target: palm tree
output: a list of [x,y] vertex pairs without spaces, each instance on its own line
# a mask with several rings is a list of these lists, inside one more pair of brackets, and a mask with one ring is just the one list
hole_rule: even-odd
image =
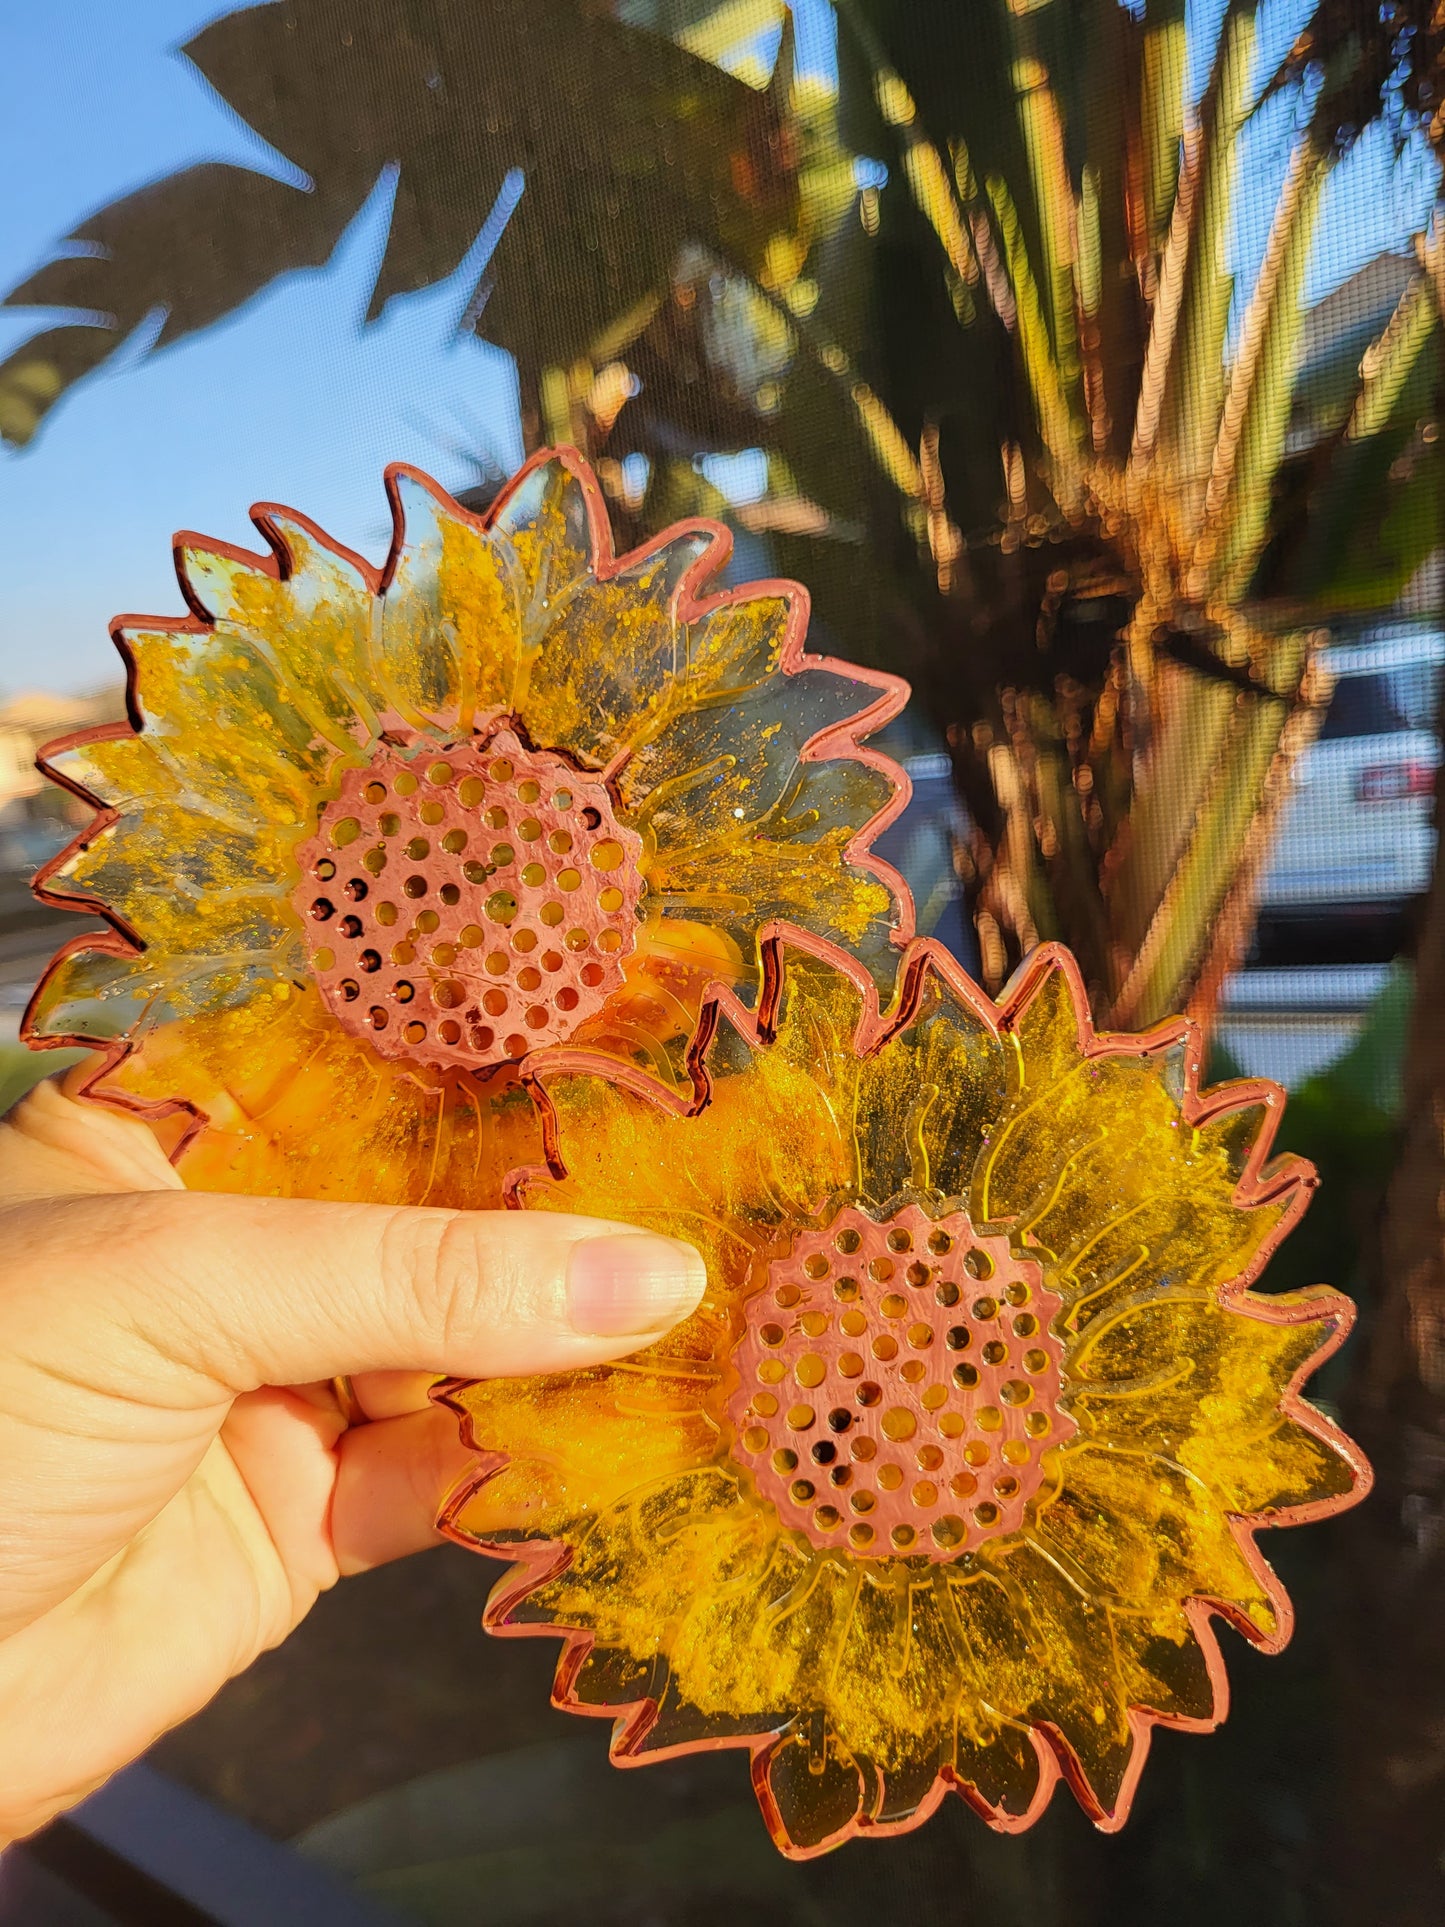
[[[770,497],[751,511],[852,649],[904,661],[948,736],[975,831],[964,858],[986,979],[996,984],[1033,941],[1062,936],[1081,958],[1103,1017],[1143,1025],[1187,1001],[1201,1012],[1249,937],[1253,883],[1292,758],[1313,732],[1323,691],[1310,666],[1323,621],[1360,600],[1389,599],[1436,539],[1428,497],[1394,520],[1389,544],[1348,539],[1365,475],[1414,428],[1435,318],[1423,266],[1308,460],[1291,448],[1290,426],[1306,282],[1326,179],[1341,150],[1332,96],[1299,121],[1258,277],[1240,314],[1227,258],[1241,133],[1253,107],[1254,7],[1227,7],[1202,100],[1186,103],[1182,6],[1046,5],[956,8],[841,0],[841,93],[835,105],[793,94],[806,246],[761,289],[712,260],[686,291],[695,307],[752,312],[754,436],[769,451]],[[889,181],[836,218],[836,155],[848,146],[885,159]],[[678,484],[665,447],[625,417],[602,424],[604,440],[652,456],[670,494]],[[568,425],[594,434],[584,407]]]

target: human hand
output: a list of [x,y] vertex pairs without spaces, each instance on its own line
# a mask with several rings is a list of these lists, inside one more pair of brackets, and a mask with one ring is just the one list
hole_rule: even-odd
[[[693,1310],[705,1283],[702,1261],[689,1247],[606,1221],[547,1213],[471,1213],[189,1193],[138,1121],[74,1101],[46,1083],[0,1125],[0,1844],[29,1832],[92,1790],[288,1633],[335,1580],[435,1543],[436,1506],[465,1463],[453,1417],[426,1397],[437,1374],[479,1377],[563,1371],[627,1354]],[[369,1423],[349,1426],[329,1382],[345,1374]]]

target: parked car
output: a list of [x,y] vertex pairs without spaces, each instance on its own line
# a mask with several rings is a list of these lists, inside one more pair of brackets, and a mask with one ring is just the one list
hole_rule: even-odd
[[[1397,624],[1327,650],[1327,665],[1335,680],[1333,693],[1318,737],[1298,759],[1258,898],[1263,949],[1282,927],[1294,927],[1300,942],[1311,927],[1327,937],[1329,927],[1352,924],[1363,929],[1405,909],[1429,884],[1434,852],[1433,794],[1439,751],[1435,730],[1440,676],[1445,662],[1445,634],[1432,626]],[[1376,961],[1333,957],[1328,951],[1288,961]]]
[[1390,960],[1409,947],[1415,905],[1429,884],[1434,856],[1433,795],[1439,750],[1436,733],[1440,677],[1445,664],[1445,633],[1426,624],[1389,623],[1330,647],[1326,657],[1335,685],[1317,740],[1299,757],[1259,893],[1256,935],[1248,964],[1224,986],[1214,1036],[1240,1069],[1295,1085],[1346,1049],[1370,1004],[1390,978]]

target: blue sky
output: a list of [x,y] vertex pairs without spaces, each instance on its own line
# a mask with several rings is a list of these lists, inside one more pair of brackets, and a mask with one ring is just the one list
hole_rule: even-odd
[[[1423,139],[1412,139],[1397,157],[1391,132],[1378,126],[1367,133],[1327,182],[1318,219],[1317,242],[1306,278],[1305,299],[1312,304],[1384,249],[1401,249],[1426,222],[1438,185],[1438,168]],[[1282,96],[1259,111],[1241,138],[1236,175],[1244,191],[1238,195],[1230,259],[1236,275],[1236,314],[1240,292],[1248,290],[1264,254],[1277,185],[1282,178],[1296,131],[1297,106]],[[1258,13],[1255,85],[1275,71],[1312,11],[1311,0],[1265,0]],[[1191,81],[1197,92],[1205,80],[1204,66],[1223,7],[1220,0],[1191,0],[1188,13],[1192,42]]]
[[[132,353],[71,393],[27,452],[0,457],[0,690],[92,687],[115,673],[105,625],[116,611],[180,612],[168,551],[172,531],[188,526],[231,541],[253,540],[246,509],[254,499],[280,499],[306,511],[346,542],[379,556],[388,530],[380,474],[388,460],[413,460],[455,487],[472,479],[464,448],[486,445],[507,465],[521,458],[512,367],[506,356],[453,329],[479,272],[479,249],[448,283],[392,303],[377,324],[360,328],[384,239],[391,183],[381,180],[325,269],[287,276],[222,324],[153,356]],[[0,287],[14,285],[86,212],[158,176],[218,158],[284,174],[288,165],[245,128],[173,50],[225,7],[194,0],[48,0],[45,8],[13,10],[5,25],[6,109],[0,124]],[[1382,247],[1399,246],[1430,202],[1430,168],[1415,151],[1397,168],[1382,140],[1372,142],[1337,175],[1323,225],[1347,240],[1318,259],[1309,290],[1314,299]],[[1242,158],[1265,208],[1286,147],[1282,128],[1262,120]],[[830,45],[825,0],[799,0],[801,65],[826,70]],[[1298,0],[1277,0],[1268,8],[1265,59],[1287,44],[1302,11]],[[1264,222],[1244,219],[1235,242],[1238,268],[1246,281],[1264,245]],[[44,315],[0,311],[0,356],[35,332]],[[1200,22],[1215,14],[1220,0],[1198,0]]]
[[[477,277],[474,259],[450,282],[395,303],[372,328],[359,328],[384,243],[391,183],[381,181],[324,270],[288,276],[214,328],[81,385],[55,411],[30,450],[0,457],[0,525],[6,557],[0,588],[0,687],[87,687],[115,673],[106,622],[115,611],[181,612],[168,552],[173,530],[188,526],[232,541],[255,542],[246,511],[252,500],[279,499],[304,509],[344,540],[373,554],[384,553],[388,521],[380,475],[388,460],[413,460],[458,487],[474,477],[455,449],[468,430],[513,463],[522,457],[510,359],[453,329]],[[166,172],[210,158],[287,171],[171,50],[224,8],[188,0],[129,0],[121,9],[86,0],[53,0],[6,31],[10,106],[0,121],[0,177],[22,185],[0,205],[0,284],[12,285],[88,210]],[[0,352],[10,352],[36,325],[33,313],[0,314]]]

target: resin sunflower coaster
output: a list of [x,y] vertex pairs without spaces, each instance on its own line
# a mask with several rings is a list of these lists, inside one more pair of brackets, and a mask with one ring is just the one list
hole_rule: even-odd
[[88,1091],[170,1123],[186,1182],[204,1188],[472,1206],[498,1202],[504,1172],[539,1153],[535,1118],[518,1073],[565,1047],[678,1084],[708,984],[721,979],[751,1002],[759,984],[758,925],[782,916],[846,945],[885,981],[913,923],[906,887],[868,848],[907,799],[907,778],[860,741],[903,707],[900,680],[803,653],[807,594],[785,581],[705,594],[731,543],[716,523],[679,524],[646,548],[614,560],[602,494],[580,458],[564,450],[531,461],[482,520],[405,466],[387,472],[396,538],[379,572],[292,511],[263,505],[252,516],[273,553],[264,557],[183,534],[175,548],[189,619],[120,618],[112,632],[128,664],[131,725],[92,731],[51,747],[45,769],[102,814],[36,883],[46,899],[105,915],[114,934],[78,938],[57,957],[26,1015],[27,1040],[99,1048]]
[[1207,1731],[1225,1716],[1228,1686],[1211,1622],[1216,1613],[1266,1652],[1289,1638],[1291,1606],[1254,1542],[1259,1529],[1319,1518],[1362,1497],[1371,1476],[1359,1452],[1299,1392],[1344,1337],[1354,1308],[1333,1290],[1262,1296],[1251,1285],[1306,1203],[1314,1174],[1297,1159],[1268,1160],[1282,1093],[1261,1082],[1198,1093],[1199,1036],[1184,1022],[1136,1038],[1095,1036],[1073,961],[1054,948],[1034,953],[1002,1005],[994,1005],[934,943],[917,942],[900,963],[897,1008],[883,1017],[871,976],[846,954],[795,929],[773,933],[757,1015],[725,996],[697,1054],[700,1112],[602,1058],[535,1069],[547,1106],[548,1165],[518,1171],[510,1188],[521,1205],[625,1219],[693,1242],[705,1254],[711,1286],[699,1312],[647,1353],[570,1377],[443,1387],[479,1460],[443,1513],[451,1538],[520,1565],[488,1604],[491,1631],[564,1637],[555,1698],[566,1710],[614,1717],[613,1759],[630,1765],[702,1748],[747,1747],[761,1809],[780,1849],[797,1857],[918,1825],[952,1787],[996,1829],[1018,1830],[1039,1817],[1061,1773],[1100,1827],[1123,1824],[1155,1724]]

